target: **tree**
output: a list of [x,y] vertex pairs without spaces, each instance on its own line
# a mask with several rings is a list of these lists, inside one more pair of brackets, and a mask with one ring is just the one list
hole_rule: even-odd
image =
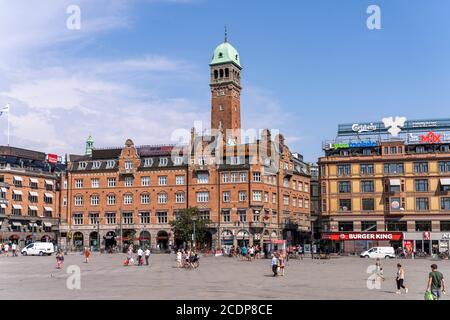
[[178,218],[174,220],[169,222],[172,228],[175,238],[187,242],[192,241],[192,236],[194,232],[194,222],[193,217],[197,217],[197,220],[195,222],[195,238],[197,242],[204,243],[206,239],[206,235],[210,219],[199,219],[199,211],[197,207],[191,207],[182,210]]

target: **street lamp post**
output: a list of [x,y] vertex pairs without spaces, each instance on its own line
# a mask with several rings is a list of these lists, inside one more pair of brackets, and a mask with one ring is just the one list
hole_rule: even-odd
[[195,231],[196,231],[195,227],[197,219],[197,217],[196,216],[192,216],[193,226],[193,234],[192,238],[193,244],[192,246],[195,250],[196,244],[196,238]]
[[100,214],[97,218],[97,239],[98,237],[97,243],[97,248],[99,253],[100,251]]

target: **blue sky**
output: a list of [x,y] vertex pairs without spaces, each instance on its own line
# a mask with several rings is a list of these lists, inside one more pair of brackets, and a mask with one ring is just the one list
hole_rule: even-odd
[[[97,146],[121,146],[129,136],[138,144],[171,143],[171,133],[180,128],[189,130],[195,121],[203,121],[208,127],[210,110],[209,63],[214,49],[223,39],[224,24],[228,26],[229,40],[239,51],[244,69],[241,109],[244,128],[268,128],[280,130],[285,136],[292,151],[303,153],[307,161],[314,161],[322,154],[321,141],[335,137],[338,123],[377,121],[386,116],[401,115],[411,119],[449,117],[450,87],[450,2],[446,0],[366,0],[218,1],[196,0],[96,0],[27,1],[0,0],[0,74],[0,104],[11,102],[11,141],[13,145],[63,154],[83,152],[86,135],[93,134]],[[79,5],[81,12],[81,30],[66,30],[66,7],[71,4]],[[382,30],[370,30],[366,27],[367,7],[372,4],[380,6]],[[0,144],[6,144],[6,117],[0,118]]]

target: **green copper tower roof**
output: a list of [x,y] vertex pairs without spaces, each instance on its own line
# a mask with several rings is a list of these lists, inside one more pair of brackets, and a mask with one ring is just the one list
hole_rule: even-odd
[[241,68],[240,61],[240,57],[238,51],[229,43],[228,42],[226,37],[223,43],[216,47],[214,51],[213,57],[211,62],[210,65],[215,65],[227,63],[232,63],[236,64],[239,68]]

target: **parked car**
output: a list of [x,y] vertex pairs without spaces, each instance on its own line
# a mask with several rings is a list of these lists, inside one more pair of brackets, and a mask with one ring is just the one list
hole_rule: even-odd
[[386,258],[384,259],[391,258],[395,258],[395,251],[393,247],[374,247],[370,249],[361,253],[359,257],[368,258]]
[[36,242],[30,244],[23,248],[21,252],[23,256],[30,255],[37,255],[41,256],[46,255],[50,255],[55,252],[55,249],[53,243],[49,242]]

